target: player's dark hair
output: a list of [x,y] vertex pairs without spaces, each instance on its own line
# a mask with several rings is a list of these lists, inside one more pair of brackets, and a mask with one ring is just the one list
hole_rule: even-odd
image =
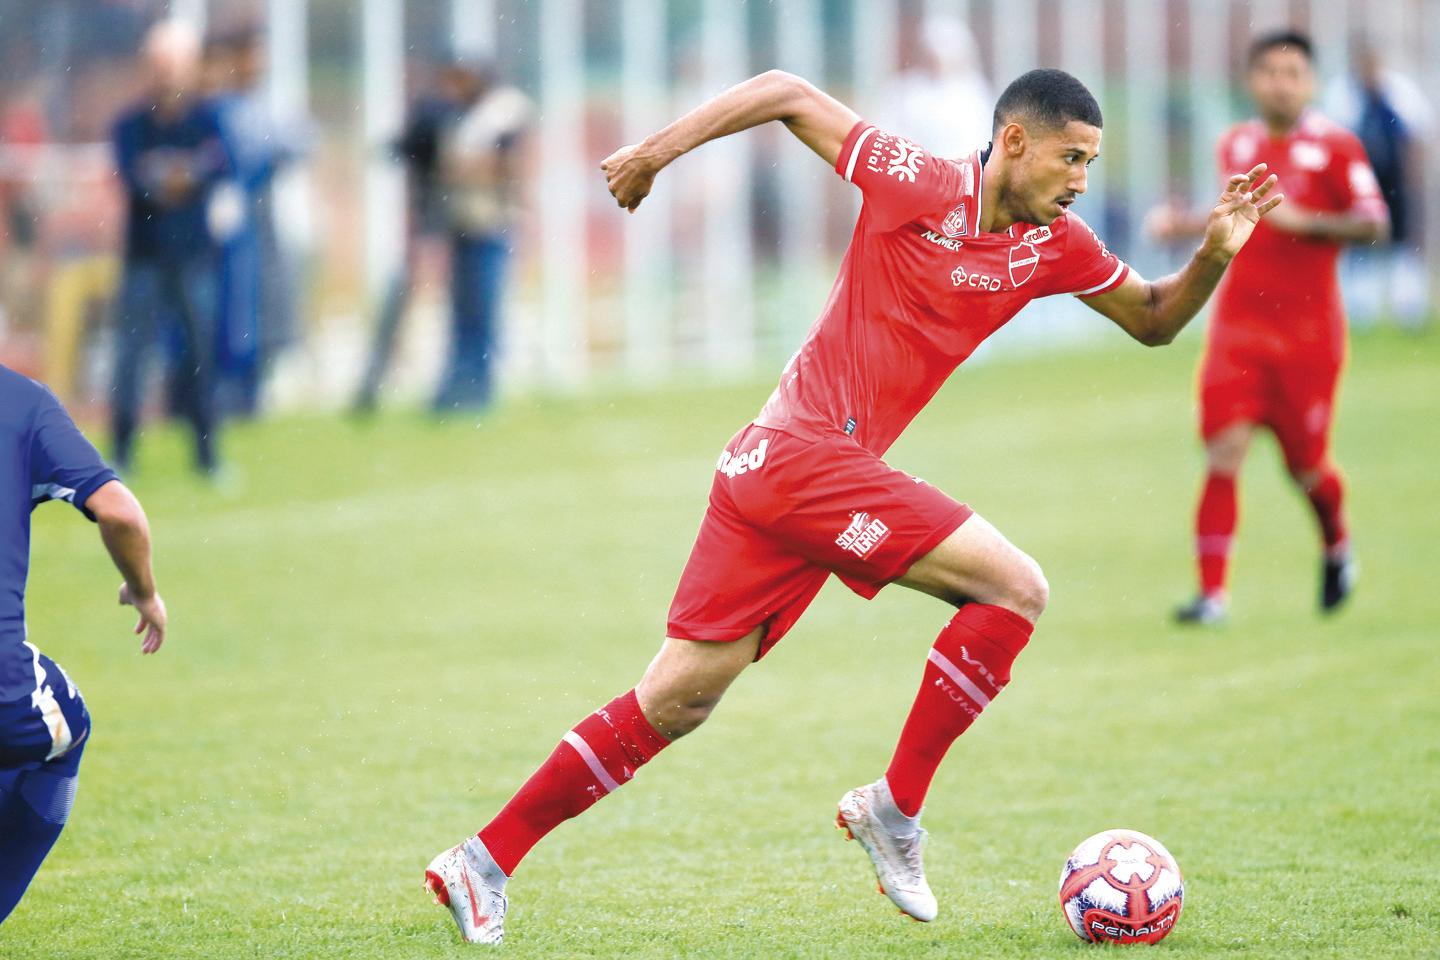
[[1307,61],[1313,64],[1314,60],[1313,43],[1307,35],[1294,30],[1280,30],[1261,35],[1253,40],[1248,54],[1248,65],[1253,66],[1261,56],[1273,49],[1280,48],[1289,48],[1301,53]]
[[1097,101],[1083,83],[1067,72],[1056,69],[1034,69],[1020,76],[1006,88],[996,104],[993,121],[993,132],[997,133],[1006,123],[1017,119],[1057,129],[1074,120],[1099,128],[1103,127],[1103,117]]

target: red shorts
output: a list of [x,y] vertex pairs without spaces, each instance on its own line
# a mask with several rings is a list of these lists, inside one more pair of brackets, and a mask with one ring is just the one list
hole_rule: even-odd
[[1292,472],[1312,469],[1326,459],[1337,385],[1343,364],[1341,356],[1319,351],[1298,351],[1292,355],[1210,344],[1202,362],[1199,387],[1201,435],[1207,441],[1231,425],[1244,421],[1266,426],[1274,432]]
[[668,637],[706,641],[735,641],[763,625],[761,657],[794,625],[832,571],[854,591],[868,599],[941,542],[973,513],[926,482],[890,467],[843,434],[811,441],[751,424],[734,437],[720,459],[703,521],[668,614]]

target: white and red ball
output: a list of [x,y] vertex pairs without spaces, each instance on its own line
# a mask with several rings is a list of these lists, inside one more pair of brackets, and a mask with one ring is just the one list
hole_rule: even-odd
[[1133,830],[1113,829],[1094,835],[1080,844],[1068,859],[1061,873],[1059,897],[1067,920],[1076,934],[1088,942],[1117,943],[1157,943],[1172,931],[1179,917],[1183,900],[1183,879],[1177,863],[1165,847],[1153,838]]

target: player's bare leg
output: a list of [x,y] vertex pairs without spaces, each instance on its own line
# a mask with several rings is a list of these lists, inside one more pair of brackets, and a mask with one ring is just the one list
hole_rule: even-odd
[[632,778],[637,770],[673,740],[694,730],[707,718],[731,683],[755,658],[762,634],[758,629],[738,641],[725,643],[667,639],[635,689],[623,694],[577,724],[492,821],[475,836],[437,856],[425,871],[425,887],[433,893],[437,902],[449,908],[463,938],[469,942],[500,943],[503,937],[503,920],[508,904],[504,891],[509,877],[534,844],[565,820],[576,816]]
[[1178,609],[1175,614],[1177,622],[1209,625],[1222,622],[1226,614],[1226,589],[1228,565],[1238,519],[1237,479],[1253,437],[1255,424],[1241,421],[1231,425],[1207,440],[1205,445],[1206,475],[1196,512],[1195,537],[1199,590],[1194,600]]
[[1358,571],[1351,549],[1343,509],[1344,486],[1339,469],[1327,458],[1310,469],[1292,469],[1292,477],[1311,503],[1320,529],[1323,547],[1319,604],[1322,612],[1328,614],[1338,609],[1348,598],[1354,588]]
[[927,922],[937,915],[937,903],[925,877],[921,855],[925,833],[919,826],[921,807],[934,774],[947,750],[1009,681],[1010,669],[1048,601],[1048,586],[1038,564],[976,514],[912,566],[898,582],[956,605],[960,609],[939,635],[927,658],[923,680],[884,778],[846,793],[840,802],[836,824],[862,843],[874,864],[880,888],[906,915]]

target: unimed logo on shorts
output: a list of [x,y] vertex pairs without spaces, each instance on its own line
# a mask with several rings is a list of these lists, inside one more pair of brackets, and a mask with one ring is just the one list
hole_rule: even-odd
[[854,514],[848,526],[836,539],[836,545],[860,557],[864,557],[887,538],[891,531],[879,518],[871,518],[865,511]]

